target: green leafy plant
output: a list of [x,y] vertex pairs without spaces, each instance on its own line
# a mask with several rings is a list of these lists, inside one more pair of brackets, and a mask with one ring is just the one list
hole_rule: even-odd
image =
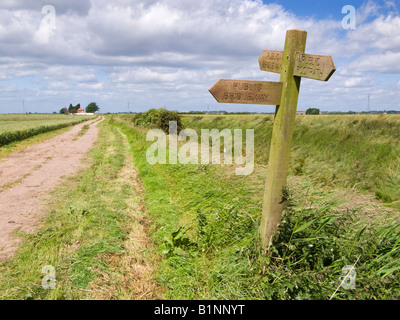
[[139,113],[133,116],[132,121],[134,125],[139,126],[153,128],[161,128],[164,132],[169,133],[169,121],[177,121],[177,126],[178,134],[183,128],[181,117],[176,111],[170,111],[162,108],[160,109],[151,109],[144,113]]
[[175,254],[177,254],[177,249],[181,249],[180,252],[184,251],[189,252],[192,250],[197,248],[197,244],[193,242],[186,236],[186,232],[189,230],[180,226],[178,229],[171,233],[170,237],[165,236],[164,239],[164,243],[166,248],[167,249],[162,252],[169,257]]

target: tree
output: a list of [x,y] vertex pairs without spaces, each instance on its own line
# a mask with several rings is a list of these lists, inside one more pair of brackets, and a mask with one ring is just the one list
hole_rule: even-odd
[[68,112],[72,114],[77,113],[78,109],[80,108],[80,104],[76,105],[75,107],[70,104],[68,110]]
[[172,121],[176,121],[177,123],[177,133],[179,133],[183,128],[181,117],[176,111],[170,111],[165,109],[162,109],[158,110],[158,118],[156,124],[157,127],[162,129],[164,132],[168,133],[169,131],[169,122]]
[[95,102],[93,102],[89,104],[86,108],[86,113],[94,113],[98,111],[99,109],[100,111],[100,109]]
[[320,109],[314,108],[309,108],[308,110],[307,108],[306,114],[309,115],[319,115],[320,113]]
[[68,113],[68,109],[64,107],[65,108],[62,108],[59,112],[60,114],[64,114],[67,115]]

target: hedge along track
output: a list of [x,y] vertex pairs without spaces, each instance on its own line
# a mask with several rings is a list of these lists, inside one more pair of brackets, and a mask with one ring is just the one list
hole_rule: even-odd
[[0,133],[0,147],[7,145],[13,142],[22,141],[36,135],[48,132],[75,125],[87,120],[88,119],[77,119],[68,122],[50,125],[31,128],[22,130]]

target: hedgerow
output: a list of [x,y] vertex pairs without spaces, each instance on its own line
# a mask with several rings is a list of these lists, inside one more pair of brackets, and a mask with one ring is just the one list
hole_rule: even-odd
[[87,120],[86,118],[82,118],[75,121],[64,123],[37,127],[28,129],[8,132],[0,133],[0,147],[7,145],[13,142],[22,141],[29,138],[34,136],[40,134],[56,130],[77,124]]
[[142,113],[135,114],[132,119],[133,125],[138,126],[152,128],[158,128],[162,130],[167,133],[169,132],[169,121],[177,121],[177,128],[178,132],[183,129],[183,125],[181,120],[181,116],[175,111],[170,111],[163,108],[160,109],[151,109],[146,112]]

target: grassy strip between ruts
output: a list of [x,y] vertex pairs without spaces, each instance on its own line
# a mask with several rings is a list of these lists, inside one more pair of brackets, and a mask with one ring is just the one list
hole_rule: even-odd
[[[26,239],[12,260],[0,264],[0,299],[75,299],[96,298],[106,296],[111,299],[126,298],[133,298],[138,294],[134,286],[128,286],[127,277],[133,281],[135,275],[132,270],[132,278],[129,270],[124,270],[120,264],[116,269],[114,260],[118,260],[129,254],[126,243],[133,225],[137,223],[132,207],[127,204],[136,199],[134,187],[130,179],[131,175],[120,174],[129,156],[128,148],[123,142],[123,137],[118,129],[109,126],[105,123],[100,123],[99,139],[90,153],[92,163],[89,169],[82,171],[75,177],[70,179],[55,191],[49,205],[53,209],[45,219],[41,228],[35,234],[18,234]],[[45,265],[55,266],[56,274],[56,290],[46,290],[41,286],[45,275],[40,272]],[[107,292],[94,284],[103,282],[103,287],[108,287]],[[147,258],[151,253],[150,248],[140,259]],[[113,276],[112,285],[107,282],[108,276]]]
[[[400,260],[400,226],[397,213],[375,212],[373,216],[362,217],[357,207],[343,211],[339,209],[339,203],[331,198],[335,188],[328,189],[304,177],[298,177],[301,187],[307,190],[307,197],[311,204],[307,206],[288,189],[285,194],[285,209],[283,223],[277,235],[270,255],[265,255],[261,252],[258,236],[258,228],[261,210],[260,191],[263,184],[262,174],[256,170],[253,177],[233,176],[231,168],[208,165],[148,165],[145,152],[151,143],[145,141],[145,133],[142,129],[134,128],[126,118],[124,122],[114,121],[114,125],[122,129],[129,139],[145,192],[145,197],[148,211],[154,221],[153,238],[164,256],[164,261],[157,277],[168,287],[164,297],[171,299],[388,299],[400,297],[400,286],[398,279]],[[356,289],[340,287],[343,267],[356,264]]]

